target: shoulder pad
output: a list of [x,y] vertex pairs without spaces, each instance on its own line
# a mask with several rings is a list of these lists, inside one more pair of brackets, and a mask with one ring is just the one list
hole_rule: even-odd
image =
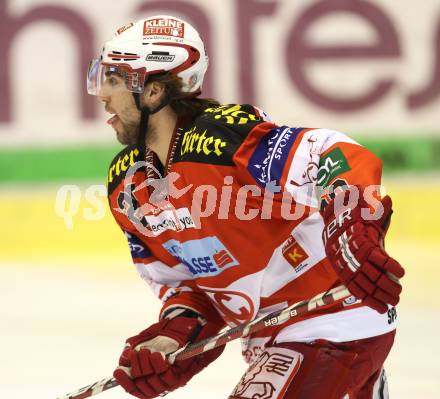
[[264,121],[257,113],[254,107],[250,105],[243,105],[230,104],[208,108],[189,124],[183,127],[179,138],[176,145],[176,149],[174,158],[174,162],[193,162],[232,166],[234,163],[232,159],[235,152],[253,128]]
[[141,157],[141,151],[135,146],[127,146],[121,151],[115,157],[110,164],[108,171],[107,180],[107,186],[109,195],[114,191],[119,184],[125,177],[127,170],[137,162],[142,160]]

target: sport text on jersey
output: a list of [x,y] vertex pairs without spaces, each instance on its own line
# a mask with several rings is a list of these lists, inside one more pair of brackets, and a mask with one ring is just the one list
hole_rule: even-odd
[[289,153],[299,133],[304,129],[300,128],[290,128],[286,126],[282,126],[271,130],[258,144],[250,159],[248,169],[251,174],[260,185],[264,187],[270,182],[274,181],[279,184]]

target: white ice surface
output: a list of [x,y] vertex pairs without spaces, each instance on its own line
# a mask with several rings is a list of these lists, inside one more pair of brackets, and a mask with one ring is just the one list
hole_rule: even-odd
[[[83,268],[78,269],[7,266],[0,264],[0,399],[53,399],[110,375],[117,362],[125,338],[136,333],[155,321],[160,304],[137,277],[134,271],[127,270],[127,274],[118,278],[113,274],[107,275],[105,269],[100,272],[88,272]],[[440,325],[440,314],[406,305],[399,310],[400,328],[396,343],[387,364],[391,398],[400,399],[440,399],[438,332]],[[236,341],[228,346],[221,358],[193,379],[186,387],[168,395],[169,399],[208,399],[226,398],[246,368],[240,356],[240,344]],[[118,387],[97,395],[97,399],[133,398]]]

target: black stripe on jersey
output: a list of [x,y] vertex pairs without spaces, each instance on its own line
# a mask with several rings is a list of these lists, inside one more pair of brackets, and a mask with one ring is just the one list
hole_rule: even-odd
[[230,104],[211,108],[208,108],[194,120],[182,128],[179,138],[177,142],[173,162],[192,162],[218,165],[233,166],[233,155],[252,129],[262,121],[251,105],[238,105]]

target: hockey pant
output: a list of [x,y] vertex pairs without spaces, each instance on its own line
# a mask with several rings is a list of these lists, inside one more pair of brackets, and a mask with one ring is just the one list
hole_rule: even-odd
[[384,399],[388,399],[388,389],[383,364],[393,344],[395,331],[371,338],[341,343],[337,343],[324,340],[317,340],[310,343],[285,342],[267,346],[257,359],[251,365],[235,388],[229,399]]

